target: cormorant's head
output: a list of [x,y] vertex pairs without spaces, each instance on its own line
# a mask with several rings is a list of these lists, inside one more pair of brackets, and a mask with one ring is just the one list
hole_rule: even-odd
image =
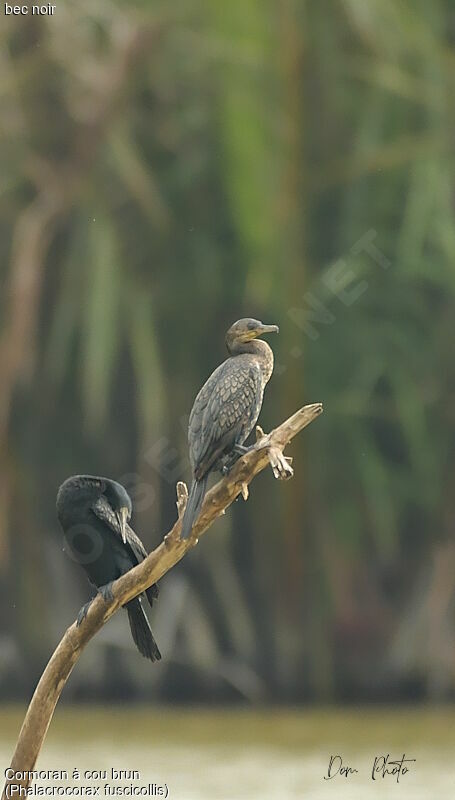
[[226,336],[226,344],[229,351],[234,345],[241,343],[245,343],[257,338],[268,332],[279,332],[279,327],[276,325],[267,325],[258,320],[250,318],[243,318],[234,323],[228,330]]
[[123,486],[117,482],[107,478],[88,475],[77,475],[69,478],[63,483],[58,492],[57,499],[57,514],[64,528],[74,524],[88,509],[109,525],[117,527],[125,544],[127,532],[127,523],[130,519],[132,511],[131,499]]
[[131,500],[127,492],[123,486],[117,482],[109,479],[103,479],[104,487],[103,494],[116,517],[120,528],[123,542],[126,543],[126,523],[130,520],[132,511],[132,505]]

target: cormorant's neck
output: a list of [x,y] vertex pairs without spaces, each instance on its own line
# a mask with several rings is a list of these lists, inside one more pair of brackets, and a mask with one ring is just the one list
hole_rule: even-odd
[[259,339],[254,339],[247,342],[234,342],[231,346],[227,345],[228,352],[232,356],[244,354],[250,354],[257,357],[264,374],[265,381],[268,381],[273,371],[274,357],[272,349],[266,341]]

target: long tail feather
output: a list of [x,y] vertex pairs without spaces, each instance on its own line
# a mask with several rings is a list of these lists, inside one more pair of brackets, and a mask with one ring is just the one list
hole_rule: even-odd
[[135,598],[126,605],[132,636],[138,650],[144,657],[149,659],[153,662],[161,659],[161,654],[155,640],[152,632],[140,598]]
[[182,523],[181,535],[181,539],[185,539],[189,537],[192,529],[193,523],[199,514],[206,491],[207,481],[207,476],[205,476],[200,480],[194,480],[191,487]]

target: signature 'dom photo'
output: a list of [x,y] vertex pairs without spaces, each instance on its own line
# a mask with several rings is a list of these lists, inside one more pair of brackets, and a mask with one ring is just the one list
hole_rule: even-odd
[[243,800],[455,800],[455,3],[451,0],[59,0],[52,3],[0,2],[0,798]]

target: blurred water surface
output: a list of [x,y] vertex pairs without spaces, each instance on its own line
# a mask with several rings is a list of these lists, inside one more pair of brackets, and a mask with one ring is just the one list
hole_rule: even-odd
[[[455,711],[444,709],[373,710],[360,707],[354,710],[269,711],[259,712],[222,710],[116,709],[62,709],[55,716],[38,765],[39,770],[66,769],[70,775],[69,781],[49,781],[46,785],[101,785],[100,797],[105,797],[104,785],[147,787],[168,785],[170,798],[181,800],[288,799],[310,797],[314,800],[329,798],[364,799],[384,797],[449,799],[455,797],[455,768],[453,758],[455,742]],[[5,709],[0,712],[0,762],[2,777],[7,766],[22,719],[22,710]],[[394,777],[370,779],[374,757],[388,754],[391,759],[416,758],[408,774],[401,776],[398,787]],[[330,755],[342,754],[344,764],[359,769],[357,774],[325,781]],[[140,771],[140,780],[111,780],[111,768]],[[86,779],[83,773],[88,770],[107,770],[107,780]],[[73,780],[71,774],[76,767],[81,773],[81,780]]]

